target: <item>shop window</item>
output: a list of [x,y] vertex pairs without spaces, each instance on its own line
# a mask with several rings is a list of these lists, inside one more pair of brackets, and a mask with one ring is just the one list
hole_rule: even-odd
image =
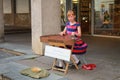
[[95,34],[101,35],[116,36],[120,36],[120,25],[119,27],[120,23],[120,1],[118,0],[98,0],[100,1],[94,0],[95,4],[95,26],[94,28]]

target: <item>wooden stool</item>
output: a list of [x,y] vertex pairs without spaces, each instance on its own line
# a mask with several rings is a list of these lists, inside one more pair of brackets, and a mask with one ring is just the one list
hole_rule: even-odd
[[[53,63],[52,68],[52,70],[56,70],[64,72],[66,74],[67,74],[69,65],[69,62],[67,62],[63,61],[64,65],[65,63],[65,68],[64,69],[56,68],[55,66],[57,62],[58,59],[56,58]],[[56,42],[49,42],[49,45],[58,47],[62,47],[67,49],[67,48],[64,43]],[[71,54],[70,59],[74,65],[77,70],[79,69],[77,64],[75,62],[74,58],[72,56]],[[72,45],[71,51],[72,53],[73,47]],[[61,54],[62,54],[62,53],[61,52]]]

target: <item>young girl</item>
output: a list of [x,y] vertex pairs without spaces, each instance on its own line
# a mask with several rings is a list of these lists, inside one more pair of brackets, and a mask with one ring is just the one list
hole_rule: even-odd
[[[60,33],[61,36],[66,35],[76,36],[76,41],[73,48],[72,55],[75,60],[77,65],[81,64],[80,63],[79,59],[76,57],[76,55],[83,54],[86,52],[87,44],[80,39],[81,35],[81,28],[79,23],[75,21],[76,16],[75,15],[74,11],[70,10],[69,10],[67,14],[68,20],[69,20],[66,24],[65,28],[64,28],[63,32]],[[62,67],[62,63],[60,61],[59,63],[59,67]],[[66,46],[69,47],[71,46]]]

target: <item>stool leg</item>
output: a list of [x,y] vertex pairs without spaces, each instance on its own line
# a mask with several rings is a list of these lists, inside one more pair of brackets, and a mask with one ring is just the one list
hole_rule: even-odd
[[67,74],[69,65],[68,61],[66,64],[65,71],[64,73]]
[[52,71],[53,70],[56,64],[57,60],[57,58],[56,58],[53,63],[52,67]]
[[71,56],[71,59],[77,70],[79,69],[76,63],[75,62],[74,58]]

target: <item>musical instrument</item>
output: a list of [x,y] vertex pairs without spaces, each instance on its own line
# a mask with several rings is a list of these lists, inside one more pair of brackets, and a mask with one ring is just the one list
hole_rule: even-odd
[[[73,47],[76,40],[76,37],[75,36],[67,35],[62,36],[58,34],[54,34],[56,35],[48,35],[40,36],[40,41],[44,43],[48,43],[48,44],[53,46],[62,47],[66,48],[66,45],[70,45],[71,47],[71,52],[73,49]],[[56,58],[53,63],[52,68],[52,70],[57,70],[62,71],[66,74],[68,70],[69,63],[67,62],[66,61],[65,69],[56,68],[55,66],[57,63],[57,58]],[[78,71],[78,69],[79,69],[76,63],[75,62],[74,58],[71,56],[71,58],[70,58],[73,63]]]
[[56,35],[50,35],[40,36],[40,41],[46,43],[53,42],[60,43],[64,43],[66,45],[74,45],[75,39],[69,35],[62,36],[58,34],[54,34]]

